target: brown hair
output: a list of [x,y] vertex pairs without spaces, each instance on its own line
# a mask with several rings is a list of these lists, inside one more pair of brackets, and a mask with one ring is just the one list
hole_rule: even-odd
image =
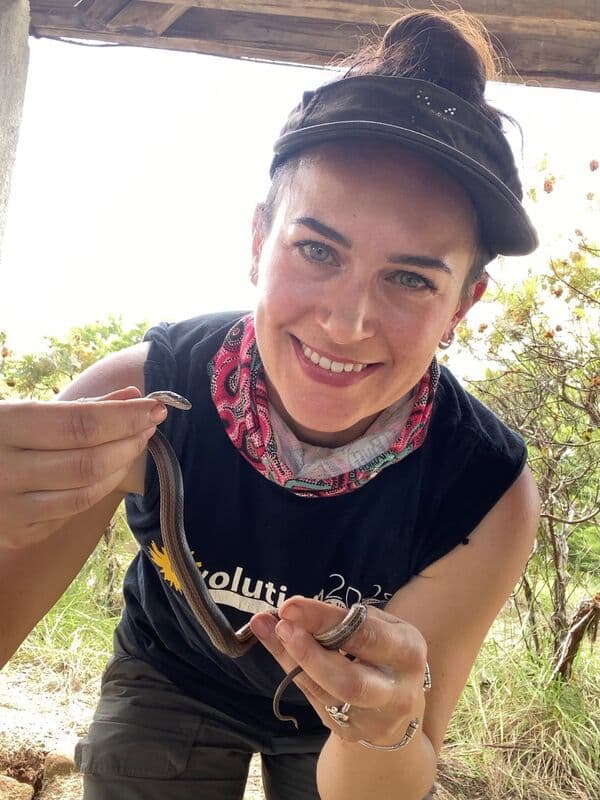
[[[502,128],[502,118],[510,118],[487,103],[484,96],[487,80],[499,80],[501,72],[498,59],[484,25],[473,16],[462,11],[415,11],[406,13],[391,24],[379,42],[369,44],[339,64],[346,72],[338,80],[365,75],[375,75],[422,79],[442,87],[458,95],[473,105],[497,126]],[[271,186],[262,208],[261,223],[267,232],[271,226],[282,186],[286,185],[301,159],[302,153],[284,162],[274,173]],[[481,277],[492,256],[479,240],[476,254],[464,286],[464,292]]]
[[398,18],[387,30],[379,43],[367,45],[354,55],[341,62],[341,66],[347,68],[343,78],[371,74],[421,79],[442,87],[458,95],[475,106],[486,116],[501,127],[501,114],[484,100],[486,81],[500,79],[501,73],[499,59],[494,50],[487,30],[476,17],[459,10],[445,12],[425,10],[410,12]]

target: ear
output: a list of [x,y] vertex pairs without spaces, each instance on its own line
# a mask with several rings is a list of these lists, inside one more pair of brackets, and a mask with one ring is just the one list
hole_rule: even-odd
[[265,237],[264,228],[264,203],[258,203],[254,212],[252,226],[252,260],[250,274],[251,283],[256,286],[258,279],[258,267]]
[[481,298],[484,294],[487,288],[489,280],[489,275],[485,271],[480,279],[470,286],[467,294],[462,298],[450,323],[448,334],[443,338],[449,338],[449,333],[454,331],[454,328],[464,319],[468,312]]
[[489,281],[489,277],[488,273],[484,271],[483,275],[481,277],[476,283],[471,286],[470,291],[471,299],[471,303],[469,307],[471,307],[481,299],[487,289]]

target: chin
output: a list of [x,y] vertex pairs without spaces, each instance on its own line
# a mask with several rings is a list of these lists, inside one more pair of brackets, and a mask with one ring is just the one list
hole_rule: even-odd
[[294,423],[308,429],[325,433],[333,433],[344,430],[356,424],[360,421],[354,414],[350,415],[340,415],[340,409],[324,410],[312,408],[308,411],[305,407],[299,407],[298,403],[291,402],[286,408],[288,418]]

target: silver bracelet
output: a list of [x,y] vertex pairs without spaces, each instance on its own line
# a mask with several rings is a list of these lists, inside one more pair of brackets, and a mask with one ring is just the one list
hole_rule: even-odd
[[391,745],[378,745],[364,739],[359,739],[359,744],[369,749],[387,752],[396,751],[405,747],[410,742],[420,725],[420,721],[418,717],[411,720],[403,737],[398,743]]
[[[377,745],[365,739],[358,740],[361,745],[369,749],[387,752],[394,751],[401,749],[407,745],[413,737],[420,725],[420,721],[418,717],[410,721],[406,732],[399,743],[392,745]],[[429,665],[426,661],[423,685],[423,690],[425,693],[429,692],[432,686],[431,674]]]

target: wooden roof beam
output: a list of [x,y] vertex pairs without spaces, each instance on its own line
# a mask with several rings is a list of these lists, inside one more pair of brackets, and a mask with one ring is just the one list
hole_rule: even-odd
[[138,0],[132,0],[106,23],[107,31],[124,32],[128,31],[159,36],[166,31],[181,17],[188,11],[188,7],[178,4],[154,4],[150,2]]
[[[132,45],[191,51],[216,55],[322,66],[329,65],[341,56],[350,53],[375,30],[373,23],[292,16],[280,13],[268,15],[195,6],[191,8],[173,2],[161,4],[148,0],[92,0],[93,6],[88,9],[63,5],[49,16],[44,9],[35,11],[36,0],[32,0],[32,33],[57,38],[95,39]],[[494,37],[501,41],[515,68],[516,75],[508,68],[503,79],[539,85],[600,90],[600,21],[588,22],[571,18],[561,20],[526,17],[493,16],[487,21]],[[354,9],[367,7],[363,2],[350,3]],[[316,4],[316,0],[307,3],[308,13]],[[386,13],[397,13],[388,7]],[[43,7],[50,0],[41,0]],[[244,5],[260,6],[258,2]],[[282,5],[292,0],[281,0]]]
[[[411,0],[405,4],[399,3],[395,4],[388,0],[301,0],[219,0],[145,0],[149,3],[176,5],[187,8],[199,8],[222,11],[240,12],[274,16],[301,16],[305,18],[326,19],[350,22],[375,22],[381,24],[388,24],[406,11],[432,8],[431,0]],[[598,5],[594,0],[517,0],[509,3],[505,0],[465,0],[462,4],[465,10],[485,21],[485,17],[507,17],[519,20],[524,17],[546,20],[564,20],[568,19],[598,21]]]

